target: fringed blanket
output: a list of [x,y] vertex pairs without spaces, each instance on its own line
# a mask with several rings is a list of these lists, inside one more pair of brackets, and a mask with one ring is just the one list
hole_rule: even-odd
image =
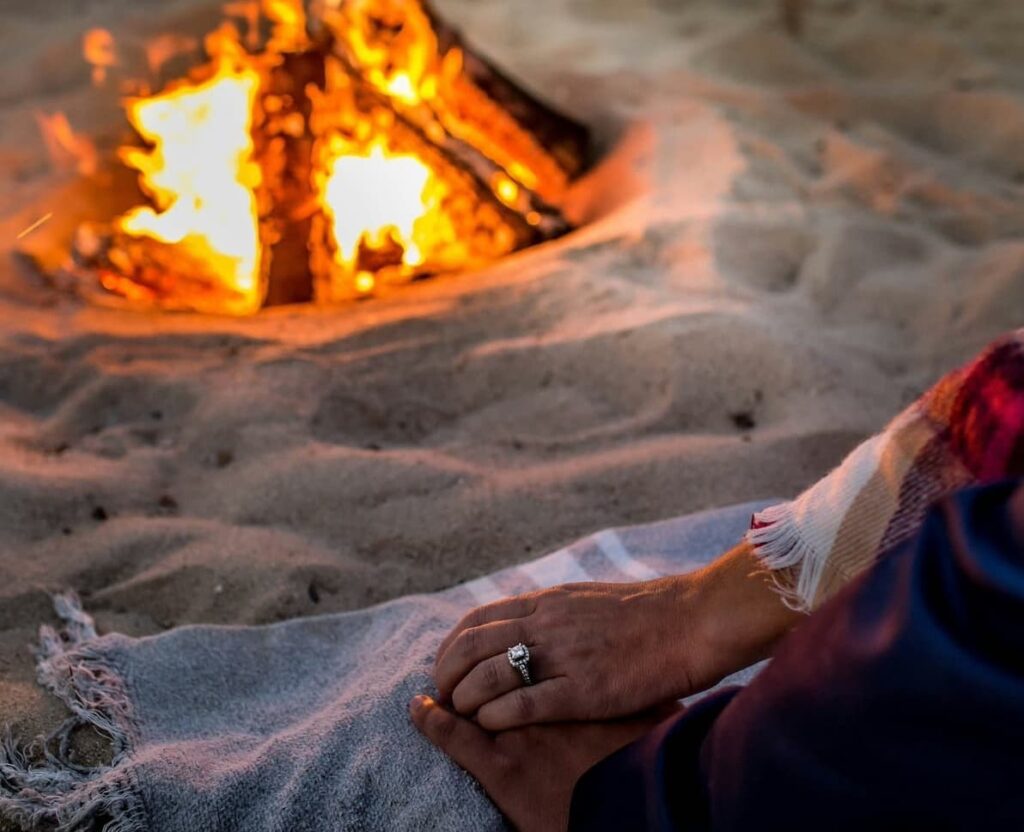
[[811,611],[877,560],[879,556],[915,534],[930,503],[961,488],[1024,475],[1024,332],[1023,328],[995,343],[974,362],[947,375],[878,435],[863,443],[832,473],[790,502],[771,507],[757,515],[747,538],[767,568],[776,571],[777,584],[788,603],[798,609]]
[[[57,612],[66,624],[63,634],[44,627],[38,658],[39,680],[70,707],[75,717],[46,746],[52,750],[33,764],[10,740],[0,752],[0,817],[64,831],[154,832],[383,832],[505,829],[499,813],[470,778],[416,732],[406,714],[410,697],[432,688],[429,672],[439,641],[468,609],[504,596],[574,581],[635,581],[696,569],[741,538],[757,503],[653,525],[599,533],[551,555],[438,594],[407,597],[364,611],[292,621],[265,627],[184,627],[146,639],[98,635],[73,595],[57,598]],[[110,766],[86,769],[75,764],[67,740],[78,725],[94,725],[114,741],[114,759]]]

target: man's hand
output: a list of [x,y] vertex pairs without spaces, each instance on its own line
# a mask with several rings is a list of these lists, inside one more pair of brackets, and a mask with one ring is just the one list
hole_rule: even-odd
[[[482,727],[495,731],[544,722],[601,720],[626,716],[706,689],[727,675],[766,656],[774,644],[800,616],[787,609],[768,584],[751,552],[743,545],[700,572],[640,583],[620,584],[572,584],[504,600],[473,610],[455,627],[440,646],[435,665],[435,680],[442,699],[462,715],[473,716]],[[534,684],[527,687],[507,658],[506,649],[522,641],[530,649],[530,671]]]
[[554,724],[513,730],[494,735],[487,733],[475,723],[449,711],[428,697],[418,695],[410,704],[411,720],[426,737],[478,780],[495,804],[519,832],[564,832],[567,826],[572,793],[578,779],[593,765],[650,730],[666,713],[626,721],[599,723]]

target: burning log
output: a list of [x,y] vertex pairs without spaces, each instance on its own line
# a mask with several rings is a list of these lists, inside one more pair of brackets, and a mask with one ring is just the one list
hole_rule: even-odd
[[[423,7],[437,36],[440,48],[445,55],[457,49],[463,57],[462,64],[465,79],[494,105],[485,112],[488,117],[496,115],[499,119],[511,118],[523,132],[527,133],[559,166],[568,180],[582,173],[587,164],[590,143],[589,132],[585,126],[550,107],[514,81],[491,61],[477,51],[466,41],[458,30],[447,23],[427,0],[423,0]],[[467,107],[462,109],[463,117],[480,127],[484,124],[483,113]]]
[[[570,181],[582,172],[587,162],[589,135],[586,127],[558,113],[524,90],[467,44],[457,29],[447,24],[425,0],[382,0],[375,2],[355,1],[328,8],[318,5],[312,24],[313,37],[326,45],[353,71],[370,79],[402,114],[467,166],[500,183],[511,176],[527,194],[526,212],[552,213],[548,204],[561,200]],[[419,65],[419,79],[401,66]],[[394,61],[395,54],[408,56],[407,61]]]
[[269,264],[265,302],[267,306],[311,301],[314,297],[314,284],[309,265],[309,248],[316,205],[310,194],[314,138],[310,126],[313,104],[308,91],[310,87],[321,88],[325,85],[324,55],[314,51],[285,54],[279,63],[269,69],[265,93],[261,98],[262,122],[255,132],[257,139],[256,156],[263,170],[262,201],[268,206],[262,213],[261,231],[268,249]]
[[[342,265],[335,256],[340,241],[331,238],[329,217],[323,215],[314,222],[314,253],[312,268],[317,280],[317,296],[330,301],[346,300],[364,294],[377,283],[399,282],[452,269],[453,265],[483,263],[539,240],[538,232],[523,216],[498,199],[488,185],[457,156],[430,139],[415,123],[411,122],[357,72],[340,60],[324,94],[325,104],[318,107],[313,130],[320,138],[321,169],[328,169],[337,144],[360,153],[384,140],[389,152],[400,158],[417,158],[445,185],[442,206],[455,231],[457,253],[443,246],[414,266],[404,266],[404,248],[390,237],[372,243],[364,238]],[[345,280],[345,268],[355,272],[356,280]],[[350,113],[361,113],[365,118],[351,119]],[[330,208],[334,203],[328,194],[326,202]],[[367,122],[375,127],[368,135]]]
[[415,136],[421,152],[430,155],[435,163],[446,166],[467,179],[466,184],[480,201],[490,205],[516,230],[517,247],[529,245],[567,233],[568,226],[560,212],[543,201],[532,191],[516,188],[502,195],[502,182],[511,181],[500,166],[476,148],[446,131],[435,122],[421,117],[423,111],[404,107],[378,91],[364,79],[345,57],[341,56],[338,63],[365,102],[361,106],[392,110],[397,129],[406,130]]
[[58,286],[74,289],[93,301],[105,305],[119,298],[138,304],[157,306],[170,311],[195,311],[216,313],[235,305],[243,306],[247,302],[243,293],[229,293],[216,277],[216,263],[164,245],[145,237],[133,237],[114,230],[89,223],[80,226],[74,242],[72,259],[53,276]]

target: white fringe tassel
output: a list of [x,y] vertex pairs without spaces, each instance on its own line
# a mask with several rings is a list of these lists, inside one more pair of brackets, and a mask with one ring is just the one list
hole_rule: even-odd
[[[134,731],[130,704],[120,674],[96,648],[96,627],[73,593],[54,596],[54,606],[66,629],[60,634],[50,627],[41,627],[37,661],[38,681],[63,701],[74,715],[49,738],[38,740],[34,747],[26,750],[12,739],[9,729],[0,742],[0,816],[30,828],[51,828],[58,832],[83,832],[98,829],[102,832],[146,832],[148,825],[129,756]],[[72,732],[90,724],[110,738],[115,753],[111,765],[87,769],[74,763],[69,755]]]
[[755,519],[761,526],[747,531],[746,540],[752,546],[754,553],[766,570],[770,572],[773,584],[786,606],[796,611],[807,613],[811,611],[824,571],[827,558],[806,541],[800,533],[792,503],[784,503],[758,512]]

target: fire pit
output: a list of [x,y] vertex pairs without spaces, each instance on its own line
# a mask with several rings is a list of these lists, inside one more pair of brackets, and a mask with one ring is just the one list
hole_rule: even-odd
[[[205,37],[204,62],[154,91],[139,83],[123,104],[138,141],[120,149],[118,161],[137,172],[141,203],[106,222],[83,224],[76,233],[67,263],[60,270],[60,282],[93,299],[118,298],[157,308],[248,315],[267,305],[310,301],[328,303],[367,296],[381,286],[479,266],[514,251],[564,234],[570,227],[558,206],[587,161],[587,129],[543,104],[474,50],[422,0],[254,0],[230,5],[224,23]],[[98,30],[85,40],[96,81],[104,80],[114,45],[110,35]]]

